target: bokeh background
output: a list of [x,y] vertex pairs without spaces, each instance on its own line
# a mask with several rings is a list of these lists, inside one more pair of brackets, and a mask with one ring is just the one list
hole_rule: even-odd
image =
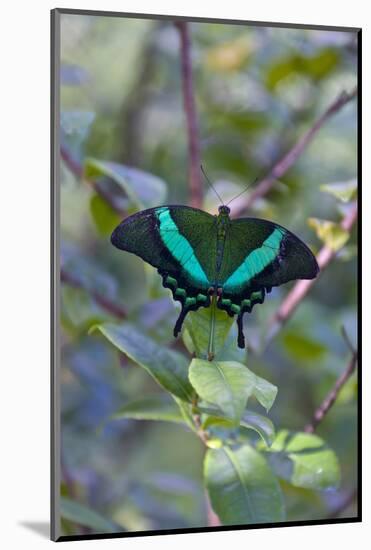
[[[61,18],[61,161],[60,165],[61,223],[61,273],[62,525],[63,534],[84,534],[102,530],[136,530],[202,527],[209,522],[202,480],[203,444],[187,429],[171,423],[112,419],[112,415],[126,402],[161,390],[144,370],[132,363],[96,332],[88,333],[93,324],[109,320],[120,323],[129,322],[161,344],[187,353],[181,341],[171,336],[178,309],[152,269],[136,257],[114,249],[108,240],[111,231],[121,218],[143,207],[169,203],[186,204],[189,200],[187,142],[180,64],[179,33],[173,22],[63,14]],[[357,37],[355,33],[208,23],[190,23],[192,64],[202,163],[223,198],[230,198],[265,174],[344,90],[352,90],[357,83]],[[264,304],[245,317],[246,335],[252,349],[247,358],[249,368],[278,386],[278,396],[270,415],[276,427],[302,430],[349,361],[349,350],[340,332],[343,325],[352,341],[356,342],[357,301],[356,238],[354,230],[291,319],[273,338],[269,339],[269,321],[292,285],[274,289]],[[325,232],[319,219],[338,223],[350,205],[320,188],[327,184],[341,184],[339,190],[355,189],[357,174],[357,130],[356,103],[352,100],[327,121],[291,169],[274,186],[270,193],[255,202],[247,214],[276,221],[304,239],[315,252],[340,235],[332,230]],[[317,431],[337,453],[343,478],[339,490],[319,492],[283,484],[289,521],[356,515],[356,499],[350,499],[347,509],[336,510],[357,489],[357,380],[353,375],[342,390],[336,403]],[[204,208],[215,213],[219,202],[206,186]],[[255,185],[233,204],[240,207]]]

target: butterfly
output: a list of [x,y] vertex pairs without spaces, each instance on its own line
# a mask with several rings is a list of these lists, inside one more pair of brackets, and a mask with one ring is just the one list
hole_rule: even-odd
[[311,251],[297,236],[278,224],[259,218],[243,218],[231,219],[229,206],[222,204],[218,210],[218,215],[212,215],[202,210],[186,206],[174,205],[165,205],[141,211],[124,219],[111,234],[111,242],[116,248],[135,254],[156,268],[162,277],[164,287],[171,290],[173,298],[181,303],[181,311],[174,328],[174,337],[178,335],[188,312],[212,305],[227,312],[230,317],[237,315],[238,336],[237,343],[240,348],[244,348],[243,317],[246,312],[250,313],[255,304],[263,304],[266,294],[274,287],[296,279],[314,279],[319,271],[318,263]]

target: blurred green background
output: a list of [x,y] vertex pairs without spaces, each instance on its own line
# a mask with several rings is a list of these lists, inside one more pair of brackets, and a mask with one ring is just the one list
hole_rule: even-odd
[[[187,137],[182,94],[178,32],[173,22],[76,15],[61,15],[61,252],[62,284],[61,299],[62,489],[62,526],[64,534],[84,534],[99,530],[135,530],[203,527],[208,522],[202,478],[203,444],[185,428],[169,423],[110,419],[115,410],[130,400],[161,391],[147,373],[118,352],[97,333],[88,334],[90,326],[103,321],[130,322],[162,344],[186,352],[181,340],[174,341],[171,331],[178,311],[154,270],[136,257],[116,250],[109,242],[109,233],[122,217],[141,208],[167,203],[186,204],[189,199],[187,179]],[[201,23],[190,23],[195,98],[199,124],[202,163],[222,197],[229,198],[259,177],[263,176],[343,90],[352,90],[357,82],[357,40],[356,33]],[[342,324],[355,343],[357,314],[356,237],[354,233],[285,327],[265,346],[268,322],[292,285],[274,289],[265,302],[245,318],[245,334],[254,351],[246,358],[249,368],[278,386],[278,396],[270,415],[277,428],[303,429],[349,360],[349,351],[341,335]],[[290,229],[317,251],[323,243],[306,221],[311,217],[338,222],[348,205],[319,189],[324,184],[355,182],[357,173],[357,138],[356,102],[350,102],[326,123],[303,154],[267,196],[255,202],[249,215],[271,219]],[[289,520],[322,519],[328,517],[357,485],[357,384],[353,376],[340,393],[339,399],[317,431],[338,454],[343,479],[339,490],[320,492],[284,485]],[[204,208],[214,214],[219,202],[206,187]],[[348,517],[357,514],[354,501],[342,514]],[[246,194],[232,204],[238,207]]]

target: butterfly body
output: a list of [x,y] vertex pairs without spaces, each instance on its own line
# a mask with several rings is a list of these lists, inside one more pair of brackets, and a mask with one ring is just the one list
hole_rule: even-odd
[[255,304],[263,303],[266,292],[270,292],[271,288],[294,279],[312,279],[318,274],[318,265],[312,253],[306,245],[288,230],[270,221],[254,218],[231,219],[228,206],[221,205],[217,216],[191,207],[172,205],[166,205],[142,211],[125,219],[112,233],[111,243],[119,249],[134,253],[158,269],[163,281],[163,286],[170,289],[174,299],[181,303],[182,309],[174,328],[174,336],[178,335],[187,312],[196,310],[200,307],[208,307],[215,302],[218,308],[224,310],[231,316],[237,315],[238,335],[238,345],[244,348],[243,315],[250,312]]

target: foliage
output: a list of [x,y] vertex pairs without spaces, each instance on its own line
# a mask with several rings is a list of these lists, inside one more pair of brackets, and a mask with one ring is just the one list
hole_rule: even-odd
[[[356,198],[355,105],[349,104],[320,131],[307,151],[266,197],[254,203],[252,215],[272,219],[294,231],[315,250],[325,244],[338,254],[285,327],[266,345],[271,318],[289,288],[276,288],[245,322],[249,351],[236,348],[236,324],[222,311],[217,310],[214,361],[207,361],[210,309],[189,313],[180,339],[174,340],[172,332],[177,310],[153,269],[134,256],[114,250],[109,241],[110,232],[124,216],[154,205],[187,203],[187,151],[176,29],[172,23],[79,16],[62,16],[62,150],[69,152],[61,166],[62,285],[61,302],[62,344],[62,515],[64,533],[204,527],[209,519],[204,494],[205,486],[213,509],[224,525],[250,524],[325,518],[356,484],[356,382],[353,377],[343,389],[340,398],[315,435],[302,431],[346,364],[348,351],[339,331],[343,324],[353,341],[356,333],[355,233],[341,228],[341,218]],[[194,82],[202,141],[202,160],[224,200],[229,200],[267,170],[301,135],[344,87],[355,85],[353,34],[339,32],[258,28],[228,25],[191,24]],[[205,208],[214,213],[218,203],[211,191],[205,191]],[[354,506],[343,513],[355,516]]]

